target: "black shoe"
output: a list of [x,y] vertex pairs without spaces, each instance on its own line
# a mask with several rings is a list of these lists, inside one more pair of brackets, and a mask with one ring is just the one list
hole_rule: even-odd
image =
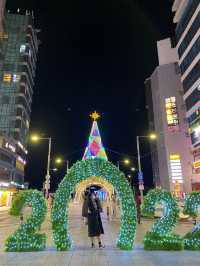
[[91,246],[93,249],[95,247],[94,243],[92,243]]
[[100,242],[99,243],[99,248],[105,248],[105,245],[101,245],[103,244]]

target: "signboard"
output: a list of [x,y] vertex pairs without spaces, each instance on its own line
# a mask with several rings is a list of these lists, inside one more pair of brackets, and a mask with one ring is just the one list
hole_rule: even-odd
[[138,181],[141,182],[142,181],[143,183],[143,175],[142,171],[139,171],[138,174]]
[[171,178],[173,183],[177,182],[178,181],[179,183],[183,183],[183,176],[181,164],[181,159],[180,154],[170,154],[169,157],[170,161],[169,159],[171,171]]
[[168,129],[171,131],[177,131],[179,128],[179,121],[178,117],[176,101],[176,97],[165,98],[165,106],[166,114]]
[[192,163],[194,164],[193,165],[194,169],[196,169],[200,168],[200,161],[196,161]]
[[3,146],[5,148],[9,150],[14,153],[16,152],[16,147],[12,144],[6,141],[4,141]]

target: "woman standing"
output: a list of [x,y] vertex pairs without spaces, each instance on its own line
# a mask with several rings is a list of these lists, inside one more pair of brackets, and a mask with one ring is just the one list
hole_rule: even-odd
[[95,194],[93,192],[89,192],[88,197],[88,236],[90,237],[91,241],[91,247],[94,248],[95,246],[94,239],[97,238],[99,247],[100,248],[104,247],[101,242],[101,240],[100,235],[105,232],[103,232],[103,227],[101,221],[100,213],[98,209],[97,203],[95,198]]

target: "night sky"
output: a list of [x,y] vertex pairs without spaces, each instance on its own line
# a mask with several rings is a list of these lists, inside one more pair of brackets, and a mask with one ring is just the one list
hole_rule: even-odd
[[[143,135],[148,133],[147,115],[145,107],[144,81],[153,71],[157,64],[156,41],[174,35],[171,9],[172,1],[167,0],[163,1],[159,0],[152,1],[146,0],[88,0],[84,1],[78,0],[58,1],[24,0],[7,0],[7,8],[14,12],[20,7],[23,14],[26,9],[34,10],[36,27],[41,29],[39,36],[41,42],[39,51],[32,109],[31,131],[40,133],[53,138],[53,146],[52,157],[59,155],[69,159],[70,164],[81,158],[86,145],[91,125],[89,113],[96,109],[102,116],[99,125],[102,139],[110,160],[115,162],[125,155],[133,156],[133,165],[137,167],[136,152],[136,135]],[[30,182],[30,186],[40,188],[44,179],[47,157],[47,143],[42,142],[39,144],[29,145],[29,155],[26,173],[26,181]],[[141,151],[145,156],[142,160],[145,184],[150,187],[152,183],[151,163],[148,144],[142,142]],[[64,167],[55,174],[52,174],[52,190],[54,190],[64,175]],[[119,155],[110,150],[123,154]]]

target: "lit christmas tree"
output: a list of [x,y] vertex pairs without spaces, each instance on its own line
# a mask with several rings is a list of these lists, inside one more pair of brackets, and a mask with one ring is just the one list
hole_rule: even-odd
[[86,160],[92,158],[96,158],[104,160],[108,160],[105,150],[102,144],[101,138],[97,122],[97,119],[101,118],[100,117],[100,116],[95,110],[95,112],[90,115],[90,116],[93,120],[93,123],[89,138],[88,146],[86,148],[83,158],[83,160]]

